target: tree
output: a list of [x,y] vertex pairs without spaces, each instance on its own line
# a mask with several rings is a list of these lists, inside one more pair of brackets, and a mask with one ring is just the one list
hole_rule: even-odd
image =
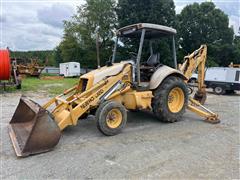
[[[201,44],[208,44],[208,61],[207,61],[209,65],[226,65],[233,53],[233,48],[232,44],[233,40],[233,29],[229,27],[229,21],[228,17],[224,12],[219,9],[217,9],[213,2],[204,2],[200,4],[194,3],[185,7],[177,18],[178,19],[177,28],[179,35],[179,39],[182,38],[180,44],[185,52],[191,52],[196,49],[199,48]],[[182,59],[184,57],[179,57]]]
[[[122,27],[128,25],[138,23],[151,23],[163,25],[173,27],[175,26],[175,6],[173,0],[134,0],[136,1],[128,0],[119,0],[116,11],[118,18],[118,27]],[[160,52],[161,56],[161,63],[170,64],[170,62],[173,62],[171,48],[172,50],[171,43],[172,41],[169,39],[163,38],[158,41],[154,41],[158,46],[155,52]],[[145,62],[149,56],[149,51],[148,47],[149,43],[147,41],[146,46],[144,45],[142,58]],[[133,48],[135,53],[138,48],[138,42],[135,42]]]
[[117,11],[119,26],[120,27],[136,23],[152,23],[164,25],[169,26],[174,26],[175,18],[175,6],[173,0],[134,0],[136,1],[128,0],[119,0],[118,2]]
[[57,66],[64,61],[63,60],[63,59],[61,55],[61,50],[59,46],[57,46],[54,50],[54,56],[53,57],[55,61],[55,65],[57,65]]
[[[233,59],[231,59],[233,63],[238,64],[240,64],[240,31],[239,32],[237,36],[236,34],[233,42],[234,52],[234,57],[231,58]],[[238,29],[240,30],[240,28]]]
[[40,65],[44,65],[46,61],[47,59],[48,61],[47,65],[50,66],[51,66],[55,65],[54,56],[53,57],[54,51],[50,50],[43,50],[41,51],[10,51],[11,58],[17,58],[28,59],[28,60],[32,59],[36,59]]
[[71,61],[75,60],[80,62],[84,66],[94,68],[96,67],[96,29],[99,25],[100,48],[100,57],[102,65],[107,60],[111,53],[111,46],[112,30],[115,26],[116,21],[115,6],[115,0],[86,0],[86,4],[79,7],[76,15],[69,21],[64,21],[64,36],[62,41],[59,46],[63,60],[64,62]]

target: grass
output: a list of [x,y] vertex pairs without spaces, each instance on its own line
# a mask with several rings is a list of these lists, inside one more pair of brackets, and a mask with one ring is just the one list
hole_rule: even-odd
[[18,91],[27,92],[29,91],[38,93],[39,91],[46,92],[52,95],[55,95],[63,93],[63,91],[72,87],[76,84],[78,83],[79,78],[67,78],[55,80],[42,80],[38,78],[30,77],[28,77],[22,80],[22,88],[19,90],[18,90],[14,87],[9,87],[5,90],[8,92],[16,92]]
[[46,73],[41,73],[41,76],[56,76],[56,74]]
[[72,87],[79,82],[78,81],[79,78],[66,78],[58,80],[43,80],[36,78],[27,78],[22,81],[22,91],[33,91],[35,92],[40,91],[44,91],[54,95],[59,94],[61,94],[63,91]]

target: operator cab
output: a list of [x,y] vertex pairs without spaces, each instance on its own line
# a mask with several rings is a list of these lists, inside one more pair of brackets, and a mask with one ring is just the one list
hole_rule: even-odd
[[[155,24],[143,23],[138,23],[140,24],[135,24],[127,26],[117,30],[117,40],[116,38],[112,59],[112,63],[116,62],[117,51],[118,47],[121,55],[125,57],[130,53],[131,57],[127,58],[134,61],[134,70],[133,68],[134,76],[134,82],[136,83],[136,87],[146,89],[147,91],[151,77],[153,74],[163,63],[162,55],[160,51],[161,43],[164,42],[171,42],[172,49],[172,53],[173,65],[176,70],[177,66],[175,45],[175,41],[174,37],[176,33],[175,29],[165,26]],[[126,47],[124,48],[128,49],[121,52],[121,47]],[[128,51],[130,48],[131,52]]]

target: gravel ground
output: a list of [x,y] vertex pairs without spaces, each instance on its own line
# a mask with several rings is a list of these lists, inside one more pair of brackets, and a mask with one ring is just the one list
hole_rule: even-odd
[[[20,97],[18,93],[0,94],[1,154],[1,178],[21,179],[26,178],[48,179],[59,178],[71,179],[75,178],[88,179],[101,179],[112,178],[116,179],[129,178],[133,179],[140,178],[157,179],[161,178],[170,179],[188,179],[192,178],[225,179],[239,179],[239,136],[240,98],[239,94],[232,95],[218,96],[209,93],[206,105],[220,116],[221,123],[215,125],[202,122],[203,119],[189,112],[184,115],[183,121],[170,124],[160,122],[150,114],[142,112],[128,113],[128,123],[122,134],[111,137],[106,137],[99,132],[96,127],[94,117],[80,121],[76,127],[70,127],[65,130],[59,143],[53,151],[25,158],[17,158],[11,144],[7,129],[7,125],[13,114]],[[40,103],[46,102],[49,98],[45,93],[27,93],[28,96]]]

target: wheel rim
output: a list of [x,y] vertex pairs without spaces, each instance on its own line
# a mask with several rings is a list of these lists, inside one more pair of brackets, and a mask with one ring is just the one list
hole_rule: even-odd
[[112,128],[116,128],[121,124],[123,116],[122,118],[122,114],[120,110],[116,109],[112,109],[112,110],[108,112],[107,116],[107,120],[106,120],[108,127]]
[[168,96],[168,106],[170,111],[175,113],[180,112],[184,105],[184,93],[182,89],[178,87],[174,87],[176,88],[173,88],[170,92]]
[[216,93],[221,93],[222,92],[222,88],[220,87],[216,87],[215,90]]

